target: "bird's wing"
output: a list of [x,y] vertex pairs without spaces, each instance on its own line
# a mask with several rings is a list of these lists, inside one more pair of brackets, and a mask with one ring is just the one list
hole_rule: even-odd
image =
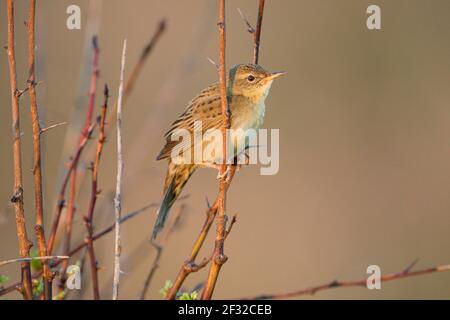
[[[166,143],[157,158],[159,160],[169,158],[174,148],[178,150],[193,150],[194,144],[193,134],[195,130],[196,121],[201,121],[202,128],[201,131],[203,135],[208,129],[219,128],[222,120],[221,113],[221,103],[219,89],[217,83],[204,90],[190,102],[188,107],[182,115],[174,122],[169,130],[165,135]],[[183,129],[188,131],[191,135],[191,139],[184,141],[172,141],[172,135]]]

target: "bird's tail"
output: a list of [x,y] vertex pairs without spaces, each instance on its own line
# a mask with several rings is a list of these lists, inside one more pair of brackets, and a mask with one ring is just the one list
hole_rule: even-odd
[[187,164],[179,165],[169,162],[169,166],[168,169],[165,183],[163,199],[159,208],[157,215],[156,221],[154,227],[152,236],[154,240],[158,234],[164,226],[168,216],[170,210],[172,206],[178,197],[187,181],[195,170],[197,166],[193,164]]

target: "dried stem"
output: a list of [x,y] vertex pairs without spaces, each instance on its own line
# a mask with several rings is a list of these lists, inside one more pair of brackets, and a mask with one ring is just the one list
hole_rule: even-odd
[[247,31],[251,34],[252,34],[253,40],[254,53],[253,54],[253,62],[254,64],[258,64],[259,60],[260,40],[262,24],[264,10],[265,0],[260,0],[259,3],[258,13],[257,24],[256,28],[253,27],[245,16],[241,11],[239,8],[238,11],[247,27]]
[[35,260],[39,260],[44,261],[56,259],[67,259],[70,257],[66,256],[39,256],[41,257],[27,258],[20,258],[2,261],[0,263],[0,267],[3,266],[14,263],[23,262],[25,261],[30,262]]
[[[41,145],[41,135],[42,131],[40,125],[35,86],[36,81],[35,68],[35,16],[36,0],[30,0],[28,20],[27,22],[28,32],[28,69],[29,67],[28,89],[30,100],[30,107],[32,122],[34,163],[33,168],[35,200],[35,210],[36,214],[35,229],[39,255],[41,257],[47,256],[47,247],[44,230],[43,196],[42,189]],[[52,300],[52,287],[53,275],[48,265],[48,260],[42,260],[43,272],[44,296],[46,300]]]
[[[121,218],[120,223],[121,224],[135,217],[146,210],[150,208],[154,208],[159,206],[159,203],[152,203],[137,210],[131,212]],[[4,288],[0,288],[0,296],[10,293],[17,290],[21,291],[21,284],[22,283],[18,282]],[[108,234],[114,230],[115,230],[116,223],[114,223],[94,235],[92,239],[95,241],[99,239]],[[72,249],[69,255],[70,257],[76,254],[87,246],[87,242],[84,241],[76,247]],[[62,263],[63,259],[57,258],[54,262],[50,264],[50,267],[55,267]],[[33,279],[38,277],[43,273],[40,271],[33,274]],[[28,259],[32,261],[32,258]]]
[[[30,249],[32,244],[28,238],[26,228],[23,197],[22,174],[21,145],[20,119],[19,102],[16,74],[15,47],[14,46],[14,0],[8,0],[7,6],[8,26],[8,56],[10,81],[11,99],[13,142],[14,174],[14,185],[13,194],[11,201],[14,205],[17,233],[19,244],[20,258],[28,258]],[[23,295],[25,299],[32,299],[32,288],[30,264],[27,260],[21,263],[21,279],[23,291]]]
[[[319,291],[335,288],[344,287],[363,287],[367,286],[367,280],[365,277],[364,279],[348,281],[333,281],[328,283],[307,288],[293,291],[273,294],[268,294],[260,295],[252,297],[240,298],[242,299],[257,300],[266,299],[285,299],[298,296],[305,295],[312,295]],[[397,280],[415,276],[440,272],[450,271],[450,264],[446,265],[442,265],[414,271],[411,271],[409,267],[403,271],[395,273],[385,275],[380,277],[381,282],[385,282]]]
[[[154,259],[148,274],[144,283],[144,285],[139,297],[140,300],[144,300],[154,275],[159,267],[159,262],[164,249],[164,246],[155,242],[151,238],[151,243],[153,247],[154,247],[156,251],[156,255]],[[183,203],[178,209],[163,239],[164,242],[167,242],[170,236],[176,228],[178,224],[180,218],[185,208]]]
[[127,41],[125,38],[123,45],[121,64],[120,82],[119,89],[117,107],[117,169],[116,188],[116,192],[114,200],[116,225],[115,230],[114,268],[113,291],[112,299],[117,301],[119,293],[120,273],[121,240],[120,237],[120,224],[122,204],[122,187],[123,169],[124,165],[123,161],[122,142],[122,104],[124,87],[123,89],[125,62],[127,45]]
[[206,283],[202,293],[202,300],[210,300],[212,296],[222,265],[227,261],[227,257],[224,252],[224,242],[226,234],[226,213],[227,171],[227,132],[230,127],[230,116],[227,98],[226,81],[225,51],[226,45],[225,10],[225,0],[219,0],[219,28],[220,40],[219,63],[219,80],[221,101],[222,117],[222,135],[223,147],[222,152],[223,156],[223,160],[220,172],[221,176],[219,188],[219,195],[216,201],[218,213],[215,246],[211,265]]
[[95,159],[92,165],[91,197],[90,197],[88,213],[84,217],[84,221],[87,231],[86,241],[87,243],[87,251],[90,263],[92,283],[93,287],[93,296],[95,300],[99,300],[100,298],[98,278],[98,271],[97,260],[95,254],[93,240],[93,220],[97,196],[99,194],[98,185],[98,173],[102,151],[103,151],[103,147],[106,140],[105,131],[106,116],[108,104],[109,93],[107,85],[105,85],[104,94],[104,103],[102,107],[101,114],[98,120],[99,126],[99,134],[97,144]]

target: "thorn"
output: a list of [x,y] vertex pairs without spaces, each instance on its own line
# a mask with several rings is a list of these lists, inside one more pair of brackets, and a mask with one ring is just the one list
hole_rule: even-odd
[[206,57],[209,62],[215,66],[216,70],[219,70],[219,66],[215,61],[208,57]]
[[416,258],[416,259],[412,261],[413,262],[409,264],[411,265],[406,266],[408,267],[404,269],[403,273],[407,273],[416,265],[419,260],[419,258]]
[[254,28],[250,23],[246,17],[243,13],[238,7],[237,9],[240,15],[247,27],[247,31],[252,34],[255,33],[255,29]]

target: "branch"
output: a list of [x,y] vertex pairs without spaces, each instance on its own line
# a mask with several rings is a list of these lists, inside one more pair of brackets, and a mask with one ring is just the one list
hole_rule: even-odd
[[50,130],[60,126],[65,125],[68,123],[66,122],[59,122],[61,123],[57,123],[44,128],[41,128],[40,134],[42,134]]
[[[99,51],[97,38],[93,37],[92,41],[93,49],[92,71],[89,95],[89,99],[84,126],[81,132],[78,145],[79,145],[90,137],[92,131],[89,130],[92,125],[93,112],[94,112],[97,83],[99,73],[98,66]],[[70,184],[69,197],[67,211],[67,216],[65,228],[64,252],[68,256],[71,249],[71,241],[73,221],[75,213],[75,206],[77,186],[77,170],[80,158],[78,155],[74,160],[70,176]],[[64,261],[60,272],[61,276],[59,283],[59,289],[61,293],[64,289],[67,275],[66,274],[66,270],[68,266],[68,260]]]
[[[152,279],[153,279],[154,275],[159,267],[159,262],[164,249],[164,246],[155,242],[151,238],[151,243],[153,247],[154,247],[156,251],[156,255],[154,259],[148,274],[144,283],[144,285],[139,297],[140,300],[144,300],[146,295]],[[170,236],[176,228],[179,222],[179,220],[185,208],[183,203],[178,209],[164,237],[164,242],[167,242]]]
[[257,24],[256,29],[253,27],[245,16],[239,8],[238,11],[240,15],[247,27],[247,31],[253,36],[253,45],[254,49],[253,58],[253,63],[258,65],[259,59],[260,40],[262,24],[264,10],[265,0],[260,0],[259,3],[258,13]]
[[[34,163],[33,168],[35,199],[35,210],[36,214],[35,229],[39,255],[41,257],[47,256],[47,246],[45,237],[44,226],[43,200],[42,187],[41,145],[40,136],[42,132],[39,118],[35,85],[36,78],[35,71],[35,16],[36,0],[30,0],[29,12],[27,24],[28,32],[28,66],[29,70],[28,89],[30,100],[30,109],[32,121],[33,143],[33,149]],[[52,300],[52,287],[53,275],[45,259],[42,263],[43,270],[44,300]]]
[[132,71],[125,84],[123,96],[124,102],[123,100],[124,105],[131,92],[134,87],[134,85],[142,70],[145,63],[153,49],[164,32],[166,28],[166,23],[167,25],[166,19],[161,19],[158,24],[157,28],[152,36],[150,40],[143,49],[141,53],[140,57],[138,61],[132,70]]
[[[28,238],[25,220],[23,196],[22,173],[21,146],[20,118],[19,103],[19,92],[17,88],[16,68],[14,38],[14,0],[8,0],[7,8],[8,24],[8,56],[11,97],[12,119],[13,139],[14,177],[14,185],[13,194],[11,201],[14,205],[17,233],[19,244],[20,258],[28,258],[30,249],[32,244]],[[23,293],[25,299],[32,299],[32,288],[30,263],[24,260],[21,264],[21,273]]]
[[[154,208],[159,206],[159,203],[151,203],[135,211],[129,213],[121,218],[120,223],[121,224],[129,220],[130,219],[135,217],[146,210],[150,208]],[[0,296],[10,293],[16,290],[21,290],[21,284],[22,283],[18,282],[4,288],[0,288]],[[108,234],[114,230],[116,226],[114,222],[113,224],[104,229],[93,236],[93,241],[97,240]],[[76,254],[87,246],[87,242],[83,242],[73,249],[71,251],[69,255],[70,257]],[[64,259],[56,259],[51,265],[52,268],[58,266]],[[43,273],[40,271],[33,274],[33,279],[38,277]]]
[[48,253],[50,254],[52,253],[60,220],[62,211],[65,205],[65,192],[72,172],[75,168],[79,160],[84,149],[92,134],[95,124],[92,124],[88,131],[88,135],[79,143],[75,151],[74,155],[70,161],[68,170],[65,175],[59,192],[58,199],[56,207],[56,213],[55,213],[51,231],[48,243]]
[[115,234],[115,249],[113,289],[113,300],[117,300],[119,293],[120,271],[120,258],[121,252],[120,229],[120,224],[122,204],[122,187],[123,169],[124,165],[123,161],[122,144],[122,108],[123,90],[124,74],[127,43],[127,39],[124,39],[121,63],[120,81],[117,106],[117,168],[116,191],[114,202],[115,206],[115,217],[116,221]]
[[222,139],[223,143],[222,150],[222,163],[220,173],[221,178],[219,188],[219,194],[217,200],[216,199],[218,212],[217,227],[215,245],[212,261],[206,283],[202,293],[202,300],[210,300],[212,296],[221,268],[228,259],[224,252],[224,244],[226,233],[226,211],[227,173],[227,132],[230,127],[230,113],[227,100],[226,81],[225,49],[226,45],[225,14],[225,0],[219,0],[219,30],[220,40],[219,63],[219,81],[221,102],[222,124]]
[[[344,287],[363,287],[367,286],[367,280],[365,277],[364,279],[348,281],[332,281],[332,282],[303,289],[288,292],[272,294],[267,294],[251,297],[242,298],[240,299],[253,300],[282,299],[284,299],[304,295],[312,295],[319,291],[335,288]],[[419,270],[411,271],[409,267],[403,271],[396,273],[388,274],[380,277],[381,282],[385,282],[397,280],[402,279],[409,277],[417,276],[434,273],[450,271],[450,264],[446,265],[442,265]]]
[[70,257],[68,256],[39,256],[41,257],[27,258],[20,258],[2,261],[0,263],[0,267],[10,264],[14,263],[23,262],[29,262],[37,260],[46,261],[46,260],[59,259],[67,259]]
[[[158,24],[158,26],[156,30],[149,41],[142,50],[141,54],[139,59],[134,66],[130,75],[125,82],[124,86],[123,101],[123,105],[125,105],[127,100],[131,94],[135,86],[134,86],[140,75],[150,55],[160,38],[163,34],[166,28],[166,20],[162,19]],[[112,122],[116,112],[117,106],[116,102],[112,107],[107,118],[106,124]],[[94,156],[94,151],[93,147],[91,148],[87,148],[86,152],[90,158]],[[78,179],[82,182],[85,177],[85,171],[81,171],[78,175]],[[64,207],[64,198],[60,197],[58,201],[58,207],[61,202]],[[58,211],[61,210],[57,208],[56,214],[54,215],[55,221],[59,220],[58,215]],[[108,128],[106,128],[106,135],[108,132]],[[80,182],[78,189],[82,184]]]
[[95,300],[99,300],[100,298],[98,278],[98,271],[97,260],[95,254],[93,242],[93,221],[94,211],[97,199],[97,195],[99,194],[98,185],[98,173],[102,151],[103,151],[103,147],[106,140],[105,132],[106,112],[107,114],[108,98],[109,98],[107,85],[105,85],[104,94],[104,105],[103,103],[101,114],[98,120],[99,126],[99,133],[96,152],[95,159],[92,165],[91,197],[90,197],[88,213],[84,217],[84,223],[87,230],[86,243],[87,241],[87,252],[89,257],[93,289],[93,296]]
[[[218,203],[218,199],[216,199],[213,205],[208,207],[206,214],[206,219],[199,234],[196,239],[194,243],[193,247],[189,256],[183,263],[172,286],[169,291],[166,297],[167,300],[174,300],[177,296],[178,292],[181,288],[186,279],[191,273],[196,272],[206,266],[210,260],[204,259],[199,265],[195,261],[204,243],[205,239],[208,234],[213,222],[214,222],[217,213]],[[230,175],[226,185],[228,189],[236,171],[236,167],[231,167]]]

